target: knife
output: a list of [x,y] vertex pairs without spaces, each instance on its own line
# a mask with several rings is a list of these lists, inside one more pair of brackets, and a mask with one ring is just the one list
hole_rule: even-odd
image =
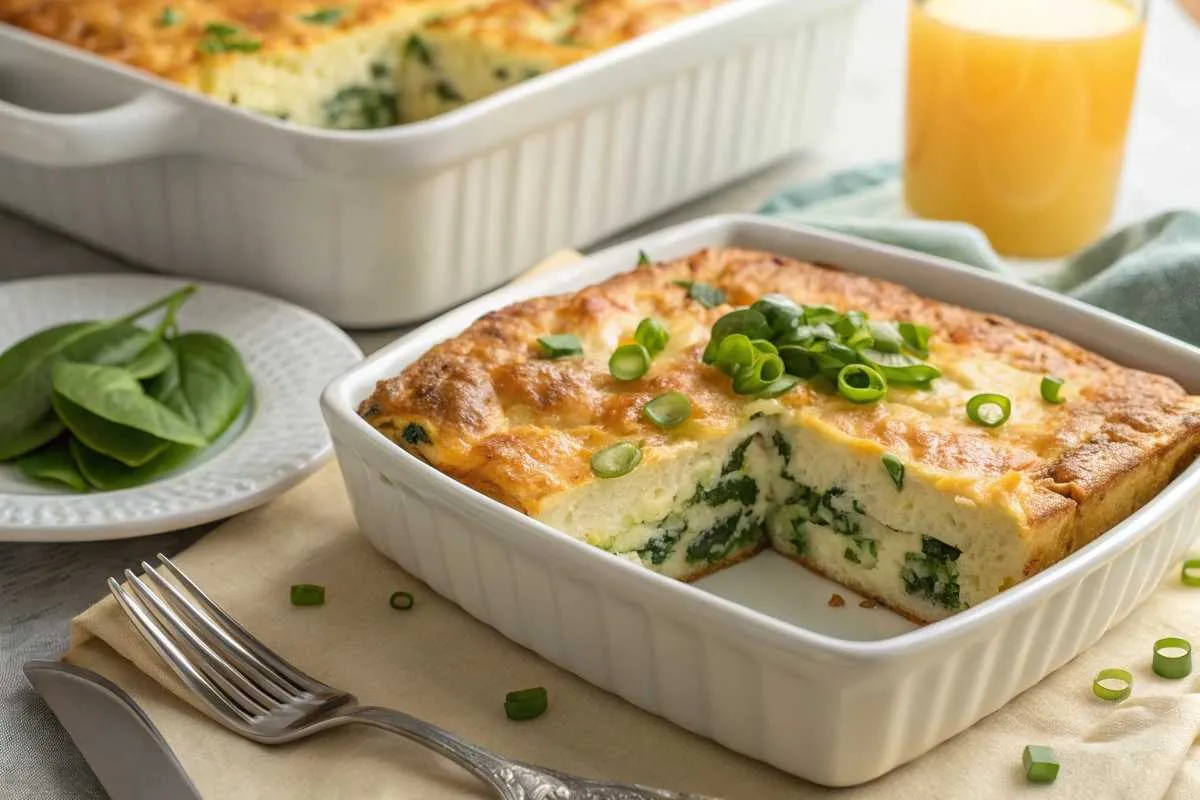
[[24,664],[25,675],[65,728],[112,800],[201,800],[200,796],[153,722],[125,691],[101,675],[79,667],[54,661],[34,660]]

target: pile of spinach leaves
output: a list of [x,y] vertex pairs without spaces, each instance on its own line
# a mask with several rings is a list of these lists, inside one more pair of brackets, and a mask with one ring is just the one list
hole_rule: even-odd
[[[223,337],[211,332],[179,332],[176,321],[179,309],[197,290],[189,285],[117,319],[67,323],[35,333],[0,354],[0,462],[13,461],[27,478],[63,484],[76,491],[121,489],[141,485],[163,476],[202,450],[212,445],[240,415],[251,397],[251,378],[237,349]],[[151,329],[138,323],[161,311],[160,321]]]

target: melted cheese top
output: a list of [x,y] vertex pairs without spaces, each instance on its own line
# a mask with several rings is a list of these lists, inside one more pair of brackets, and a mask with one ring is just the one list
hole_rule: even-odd
[[[512,506],[535,515],[548,498],[595,479],[590,470],[590,454],[619,440],[639,442],[646,464],[668,460],[740,427],[756,412],[776,413],[845,447],[872,454],[893,453],[905,462],[910,473],[967,502],[1009,507],[1016,516],[1035,522],[1063,508],[1103,494],[1108,483],[1166,448],[1200,440],[1200,402],[1169,379],[1120,366],[1056,336],[1006,319],[923,298],[895,284],[753,251],[716,248],[652,267],[642,267],[571,295],[538,298],[488,314],[456,338],[435,347],[396,378],[382,382],[359,410],[370,423],[448,474]],[[748,305],[770,291],[784,294],[799,303],[865,311],[873,319],[917,322],[933,329],[929,360],[944,372],[928,389],[893,386],[883,402],[860,406],[802,384],[774,401],[735,395],[728,376],[700,360],[712,323],[735,307]],[[619,381],[608,374],[607,359],[646,316],[660,320],[670,330],[670,343],[641,380]],[[641,415],[646,402],[672,389],[689,395],[693,416],[676,429],[661,431]],[[1003,393],[1012,399],[1012,418],[994,430],[972,423],[964,412],[968,399],[982,392]],[[551,333],[575,333],[583,342],[585,357],[551,360],[542,357],[537,339]],[[707,310],[676,283],[696,280],[725,290],[728,304]],[[1067,403],[1052,406],[1040,397],[1040,382],[1045,374],[1065,378]],[[402,434],[410,422],[422,426],[431,442],[406,443]]]

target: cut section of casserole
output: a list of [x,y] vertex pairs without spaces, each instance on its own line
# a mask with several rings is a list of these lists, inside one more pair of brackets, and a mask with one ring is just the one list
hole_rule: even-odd
[[[680,260],[637,269],[571,295],[533,299],[489,314],[378,387],[359,409],[363,417],[397,444],[468,486],[605,551],[679,579],[693,579],[769,547],[918,621],[933,621],[985,600],[1069,555],[1145,504],[1195,457],[1200,441],[1200,401],[1166,378],[1125,368],[1050,334],[1001,318],[925,299],[897,285],[753,251],[714,248]],[[812,309],[828,305],[849,320],[906,321],[929,327],[928,359],[942,374],[924,386],[890,385],[881,401],[856,405],[814,378],[772,399],[737,394],[727,373],[704,361],[714,322],[774,292]],[[661,321],[671,337],[643,377],[620,381],[609,374],[608,359],[646,317]],[[621,441],[637,444],[642,460],[621,477],[601,478],[592,471],[592,455]],[[661,429],[644,415],[646,402],[673,390],[688,396],[692,413],[677,428]],[[967,401],[982,392],[1010,397],[1011,417],[995,428],[984,427],[967,416]],[[551,359],[543,353],[538,338],[568,332],[582,342],[582,356]],[[1065,380],[1064,403],[1043,399],[1041,381],[1049,374]]]
[[432,21],[407,41],[400,76],[401,117],[408,122],[429,118],[579,60],[723,2],[719,0],[501,0],[473,10]]
[[346,3],[305,0],[0,0],[0,20],[168,79],[229,104],[311,126],[341,128],[379,127],[396,123],[395,72],[404,40],[413,29],[431,18],[481,5],[481,0],[358,0]]

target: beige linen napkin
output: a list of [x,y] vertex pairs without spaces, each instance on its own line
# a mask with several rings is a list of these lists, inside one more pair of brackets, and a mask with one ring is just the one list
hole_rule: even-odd
[[[1154,676],[1148,665],[1154,639],[1175,633],[1200,642],[1200,590],[1183,588],[1172,574],[1149,600],[1087,653],[973,728],[870,785],[840,792],[820,789],[684,731],[558,669],[467,615],[377,553],[355,527],[338,469],[333,464],[282,498],[225,524],[177,558],[179,564],[252,631],[308,672],[358,694],[364,702],[398,707],[504,754],[576,773],[714,794],[732,800],[800,798],[1074,798],[1127,800],[1200,798],[1200,698],[1192,678],[1171,682]],[[98,671],[126,689],[155,722],[204,798],[390,798],[487,798],[487,792],[456,767],[398,736],[364,728],[343,729],[284,747],[265,747],[243,740],[189,708],[191,698],[134,631],[110,597],[79,616],[69,662]],[[1025,785],[1018,765],[1027,742],[1055,746],[1063,766],[1056,785],[1044,787]],[[538,721],[510,722],[501,711],[505,691],[535,685],[549,687],[552,709]],[[1105,666],[1125,666],[1135,673],[1134,697],[1116,706],[1091,696],[1093,673]],[[289,585],[304,581],[327,586],[326,605],[294,608],[288,601]],[[396,590],[412,591],[417,604],[407,613],[390,609],[387,598]]]
[[[399,708],[500,753],[578,774],[706,793],[732,800],[783,800],[831,797],[848,800],[1006,800],[1025,797],[1100,800],[1200,800],[1200,696],[1193,678],[1170,682],[1156,677],[1148,667],[1154,639],[1178,634],[1200,644],[1200,589],[1185,589],[1173,573],[1148,601],[1086,653],[982,722],[911,763],[866,786],[836,792],[814,786],[695,736],[582,681],[478,622],[377,553],[357,531],[337,466],[331,465],[280,499],[224,524],[175,560],[244,625],[304,670],[371,703]],[[76,619],[68,662],[97,671],[124,688],[151,717],[204,798],[323,800],[338,798],[425,800],[491,797],[474,779],[442,758],[396,735],[364,728],[346,728],[283,747],[263,747],[234,735],[191,708],[192,698],[135,632],[114,601],[108,597]],[[1020,769],[1022,748],[1029,743],[1053,745],[1063,765],[1057,783],[1049,787],[1026,784]],[[507,720],[501,707],[506,691],[542,684],[550,690],[551,711],[540,719],[518,723]],[[1134,698],[1114,706],[1090,694],[1095,671],[1121,665],[1135,673]],[[320,583],[328,588],[324,607],[292,607],[287,596],[293,583]],[[417,602],[411,611],[391,610],[387,599],[397,589],[413,592]],[[578,254],[563,250],[532,269],[525,277],[572,262]]]

